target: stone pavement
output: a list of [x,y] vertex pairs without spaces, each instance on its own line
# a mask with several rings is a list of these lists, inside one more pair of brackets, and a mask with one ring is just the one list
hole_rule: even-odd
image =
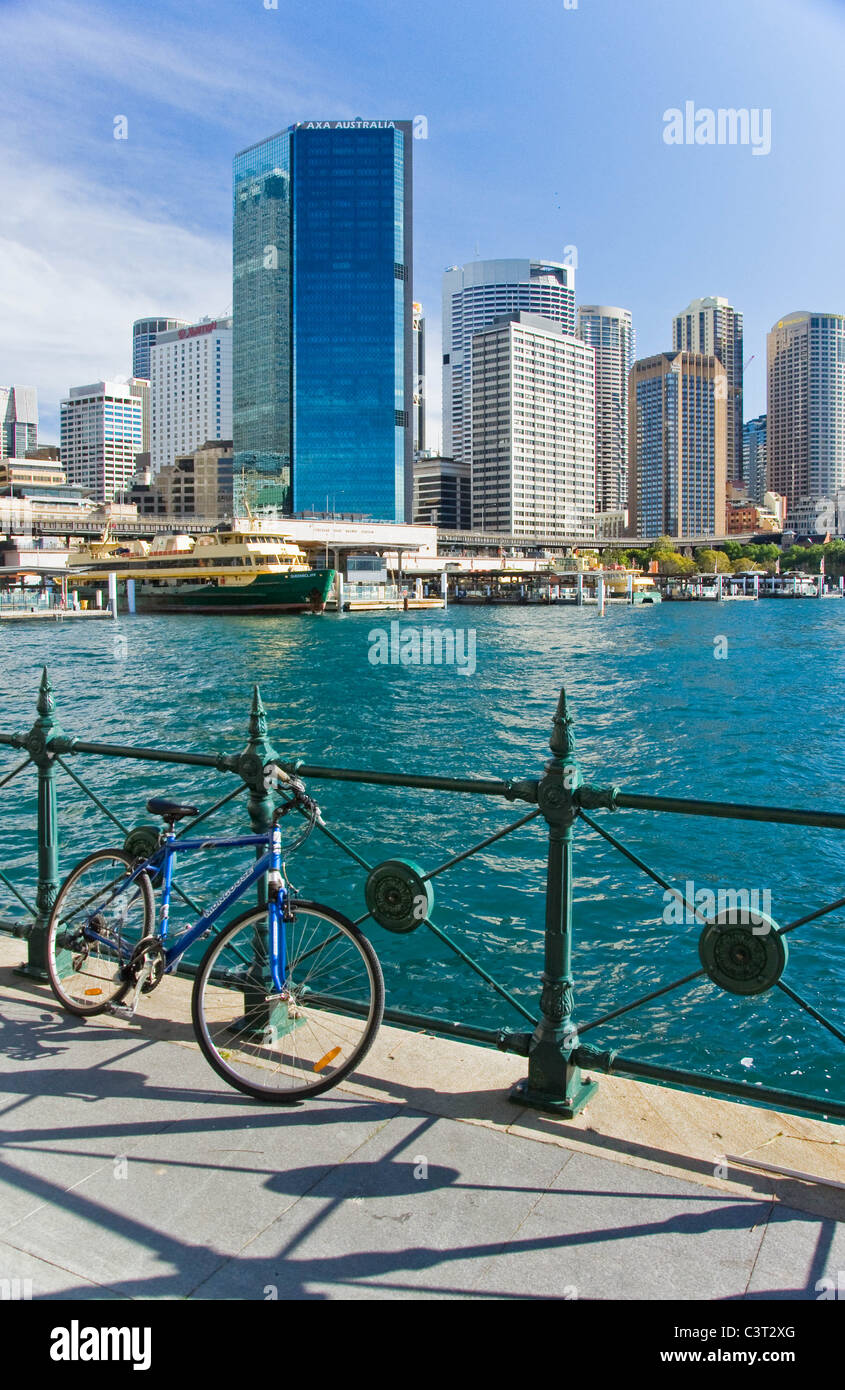
[[[607,1077],[585,1113],[571,1124],[516,1108],[507,1101],[507,1086],[525,1071],[523,1060],[451,1041],[385,1028],[355,1081],[294,1110],[260,1106],[228,1089],[208,1067],[191,1038],[182,982],[168,981],[145,1002],[141,1023],[72,1019],[61,1011],[47,988],[12,973],[24,954],[21,943],[0,937],[0,1280],[30,1280],[35,1299],[299,1299],[474,1298],[812,1300],[845,1269],[843,1128]],[[808,1180],[778,1177],[719,1160],[728,1153],[802,1171]]]

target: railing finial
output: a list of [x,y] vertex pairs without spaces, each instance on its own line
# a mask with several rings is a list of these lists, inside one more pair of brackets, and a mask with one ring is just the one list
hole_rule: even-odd
[[42,669],[42,673],[36,707],[39,715],[45,718],[53,713],[55,706],[53,695],[53,689],[46,665]]
[[556,758],[565,758],[573,754],[575,750],[575,744],[572,719],[567,709],[565,688],[561,688],[557,707],[553,721],[552,732],[550,738],[550,748]]
[[265,739],[268,731],[266,711],[261,696],[259,687],[256,683],[253,688],[253,692],[249,726],[249,732],[252,739]]

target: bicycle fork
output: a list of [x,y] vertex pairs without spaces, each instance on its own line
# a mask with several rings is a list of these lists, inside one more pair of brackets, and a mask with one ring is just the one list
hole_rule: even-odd
[[295,1015],[286,985],[287,968],[285,931],[286,895],[281,869],[281,832],[276,824],[271,835],[271,865],[268,875],[268,896],[267,907],[269,990],[264,999],[266,1011],[263,1027],[265,1045],[273,1046],[281,1035],[290,1031],[295,1024]]

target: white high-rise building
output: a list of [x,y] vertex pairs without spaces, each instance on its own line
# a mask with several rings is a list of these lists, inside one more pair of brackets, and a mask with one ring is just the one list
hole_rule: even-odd
[[151,350],[151,417],[150,460],[153,477],[162,468],[173,463],[178,455],[190,453],[206,442],[232,439],[232,321],[230,317],[216,321],[204,320],[191,326],[159,334]]
[[593,348],[544,317],[519,311],[476,333],[472,340],[472,527],[519,536],[551,536],[593,539],[595,531],[595,354]]
[[796,506],[808,499],[831,498],[845,487],[845,315],[837,313],[797,311],[776,322],[767,338],[768,396],[766,453],[768,489],[787,497],[787,524],[791,527]]
[[725,297],[711,296],[692,301],[673,321],[673,349],[706,356],[715,355],[725,368],[727,396],[727,480],[739,482],[743,476],[743,314],[732,307]]
[[142,451],[143,433],[143,402],[134,381],[128,384],[101,381],[69,389],[69,397],[60,403],[61,459],[69,484],[84,487],[98,501],[112,501],[116,494],[129,488],[136,471],[135,455]]
[[564,333],[575,334],[575,271],[573,266],[555,262],[523,259],[503,259],[472,262],[448,269],[444,274],[442,328],[443,378],[443,455],[458,460],[471,458],[471,343],[473,335],[499,317],[521,311],[533,313],[560,325]]
[[601,513],[623,511],[627,506],[628,453],[628,382],[635,355],[635,336],[630,312],[617,307],[588,305],[578,309],[578,336],[595,349],[596,359],[596,511]]

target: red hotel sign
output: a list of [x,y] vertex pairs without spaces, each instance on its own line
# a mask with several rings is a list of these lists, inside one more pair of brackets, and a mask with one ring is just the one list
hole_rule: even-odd
[[186,329],[181,329],[178,334],[180,339],[197,336],[214,331],[217,327],[217,322],[215,321],[209,323],[196,325]]

